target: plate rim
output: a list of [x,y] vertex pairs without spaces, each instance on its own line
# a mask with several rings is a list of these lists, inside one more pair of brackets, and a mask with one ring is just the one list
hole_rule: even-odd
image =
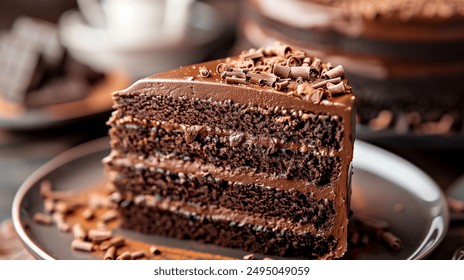
[[[21,219],[21,205],[27,194],[31,189],[39,180],[67,163],[82,157],[110,148],[109,136],[106,136],[80,144],[65,151],[50,160],[33,172],[19,187],[14,197],[12,205],[12,220],[14,228],[21,241],[32,254],[37,258],[47,260],[52,260],[56,259],[38,246],[28,235]],[[388,160],[393,160],[402,165],[408,168],[412,168],[429,182],[429,187],[439,195],[440,208],[439,215],[442,219],[441,230],[437,238],[436,237],[431,245],[427,238],[422,241],[420,246],[406,259],[423,259],[430,255],[431,252],[439,246],[445,237],[448,230],[450,221],[449,210],[446,206],[446,197],[443,191],[431,177],[418,167],[407,160],[393,153],[362,140],[356,139],[354,145],[354,154],[352,164],[355,170],[357,162],[356,157],[356,150],[362,149],[368,151],[373,151],[374,155],[382,154],[387,155]],[[436,229],[432,227],[433,221],[429,227],[427,237],[431,235],[431,231]]]
[[[449,228],[450,220],[450,214],[449,209],[447,206],[446,196],[444,190],[439,187],[438,183],[434,180],[423,170],[411,162],[404,158],[385,149],[360,139],[356,139],[355,143],[353,159],[352,163],[355,169],[358,163],[360,163],[359,157],[356,159],[356,151],[362,150],[364,153],[371,152],[377,155],[382,154],[384,158],[383,160],[394,162],[407,170],[412,170],[423,179],[424,186],[429,188],[429,191],[436,192],[437,197],[436,202],[440,207],[433,217],[430,223],[426,237],[422,240],[421,245],[406,259],[411,260],[424,259],[430,255],[443,241]],[[437,229],[438,231],[438,236],[434,239],[431,240],[433,241],[430,245],[430,240]],[[408,192],[413,193],[409,188]]]

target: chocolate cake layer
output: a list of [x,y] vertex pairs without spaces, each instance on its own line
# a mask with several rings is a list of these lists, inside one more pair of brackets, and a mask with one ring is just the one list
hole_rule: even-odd
[[110,131],[112,149],[123,154],[133,153],[148,156],[163,157],[188,161],[195,161],[206,164],[211,164],[229,169],[238,169],[246,167],[274,178],[299,179],[314,183],[319,186],[323,186],[338,178],[341,167],[340,158],[326,152],[312,151],[308,149],[304,151],[265,145],[256,141],[233,141],[239,137],[235,134],[223,136],[217,135],[208,135],[202,136],[198,134],[191,139],[184,133],[189,127],[184,130],[179,129],[170,131],[160,127],[140,126],[128,126],[113,127]]
[[332,235],[322,231],[317,234],[302,230],[298,227],[294,228],[284,220],[273,220],[262,218],[257,215],[244,215],[240,212],[221,209],[209,210],[203,208],[199,209],[178,204],[173,205],[167,201],[160,201],[153,200],[138,204],[132,203],[125,203],[121,210],[122,217],[124,221],[123,227],[134,229],[147,234],[158,234],[180,239],[189,239],[232,248],[237,248],[247,251],[265,254],[312,259],[321,258],[319,259],[333,258],[337,249],[337,241]]
[[123,200],[132,198],[136,201],[143,201],[145,196],[153,196],[160,199],[169,199],[174,201],[193,204],[203,207],[220,207],[240,211],[251,214],[257,213],[270,218],[278,217],[303,224],[311,223],[319,228],[329,230],[334,226],[331,218],[335,213],[333,201],[323,197],[318,197],[312,192],[304,193],[293,188],[284,190],[260,184],[256,184],[227,180],[216,177],[212,174],[206,173],[201,175],[179,172],[172,172],[168,170],[159,168],[153,168],[147,165],[125,165],[112,162],[108,162],[106,167],[111,175],[112,181],[118,193],[122,194]]
[[[125,95],[119,95],[115,97],[115,109],[119,110],[111,120],[117,120],[129,117],[141,120],[145,119],[147,114],[154,120],[193,126],[207,124],[211,127],[226,130],[230,130],[255,135],[264,135],[277,138],[285,142],[293,142],[313,146],[322,146],[339,150],[343,131],[343,119],[338,116],[304,110],[286,110],[277,106],[267,106],[236,103],[230,100],[217,101],[181,96],[177,97],[158,95],[144,95],[136,91]],[[124,104],[135,104],[134,106],[128,107]],[[218,87],[218,94],[222,89]]]

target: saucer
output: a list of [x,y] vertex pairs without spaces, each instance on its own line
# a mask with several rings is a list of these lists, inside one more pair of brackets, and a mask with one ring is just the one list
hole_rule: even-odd
[[199,62],[206,58],[210,50],[209,46],[225,32],[225,24],[221,21],[217,11],[210,5],[200,2],[196,2],[192,5],[189,23],[185,38],[179,42],[173,43],[168,42],[166,38],[159,38],[146,43],[132,46],[120,45],[111,40],[108,30],[88,25],[79,11],[75,10],[69,10],[60,17],[58,24],[62,43],[76,59],[91,66],[97,70],[104,71],[119,69],[129,73],[133,79],[139,79],[160,72]]

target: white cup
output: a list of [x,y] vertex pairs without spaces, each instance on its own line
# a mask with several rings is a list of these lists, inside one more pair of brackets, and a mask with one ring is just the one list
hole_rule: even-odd
[[188,27],[189,11],[190,7],[194,0],[78,0],[79,9],[90,24],[106,29],[110,37],[116,44],[126,46],[139,46],[158,44],[172,44],[182,40],[186,33]]

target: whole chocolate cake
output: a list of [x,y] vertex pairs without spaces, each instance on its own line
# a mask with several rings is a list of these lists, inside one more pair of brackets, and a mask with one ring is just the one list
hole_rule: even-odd
[[464,130],[464,89],[456,84],[464,75],[464,0],[458,0],[274,0],[270,1],[258,0],[245,0],[240,25],[241,48],[254,47],[278,40],[298,47],[331,62],[344,65],[358,102],[357,110],[359,122],[374,131],[387,129],[398,134],[462,134]]
[[276,42],[269,47],[244,51],[238,56],[184,67],[139,80],[127,89],[113,93],[114,111],[109,123],[112,152],[103,161],[107,173],[116,190],[114,196],[123,219],[122,226],[149,234],[156,234],[183,239],[191,239],[261,254],[314,259],[341,258],[347,249],[347,229],[349,214],[351,166],[355,128],[355,101],[344,75],[343,66],[326,63],[295,48]]

